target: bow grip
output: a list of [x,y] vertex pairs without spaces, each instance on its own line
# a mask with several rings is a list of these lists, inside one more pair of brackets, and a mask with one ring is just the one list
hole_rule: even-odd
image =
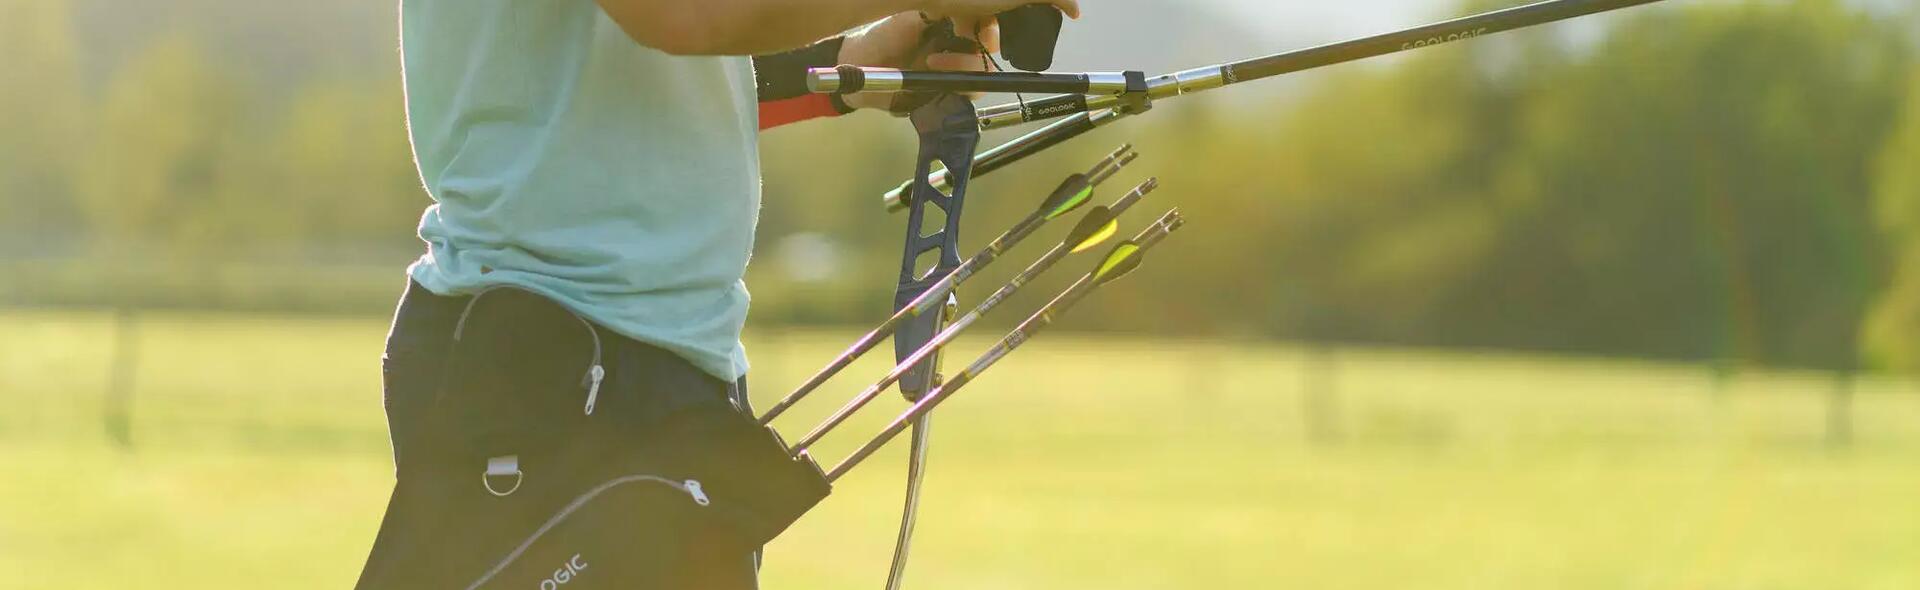
[[[976,110],[965,96],[939,92],[933,101],[915,110],[910,117],[920,137],[906,239],[895,302],[895,311],[917,298],[935,283],[959,267],[959,227],[974,154],[980,139]],[[944,326],[945,313],[927,313],[914,317],[901,326],[894,339],[896,362],[907,358],[930,341]],[[931,390],[937,380],[938,354],[934,354],[910,370],[899,382],[901,391],[911,400]],[[951,190],[942,191],[926,179],[937,162],[949,170]],[[938,208],[945,225],[937,229],[925,227],[929,220],[929,207]],[[918,272],[921,256],[937,252],[937,259],[928,272]]]

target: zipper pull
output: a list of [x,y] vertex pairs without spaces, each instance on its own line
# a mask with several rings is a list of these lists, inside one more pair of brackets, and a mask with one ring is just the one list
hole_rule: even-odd
[[694,500],[699,506],[710,506],[710,500],[703,490],[702,485],[698,480],[686,480],[683,484],[684,489]]
[[584,410],[586,415],[591,416],[594,412],[596,406],[598,394],[605,376],[605,369],[600,365],[596,364],[591,367],[588,374],[589,384],[589,388]]

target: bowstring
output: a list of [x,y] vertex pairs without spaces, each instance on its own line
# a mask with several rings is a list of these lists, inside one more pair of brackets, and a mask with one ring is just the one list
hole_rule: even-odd
[[[1003,72],[1008,71],[1002,64],[989,53],[984,51],[981,53],[983,64],[983,70],[990,72],[998,71]],[[1027,110],[1023,94],[1015,91],[1015,97],[1023,112]]]

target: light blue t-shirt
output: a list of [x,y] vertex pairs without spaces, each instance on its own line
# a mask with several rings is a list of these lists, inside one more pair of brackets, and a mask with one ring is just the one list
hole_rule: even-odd
[[471,294],[490,286],[511,284],[541,293],[622,334],[672,351],[722,379],[736,379],[748,370],[740,339],[750,300],[742,279],[751,251],[760,198],[755,79],[748,57],[675,57],[635,43],[590,0],[402,0],[402,47],[408,119],[419,172],[434,201],[419,226],[429,252],[409,269],[412,278],[441,295]]

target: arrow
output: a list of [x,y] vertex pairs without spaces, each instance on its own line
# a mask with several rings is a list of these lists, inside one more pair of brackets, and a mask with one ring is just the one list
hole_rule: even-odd
[[1109,238],[1117,231],[1117,218],[1109,207],[1096,207],[1087,214],[1066,239],[1020,274],[987,298],[977,307],[955,321],[926,344],[902,361],[883,378],[863,391],[799,441],[793,448],[802,449],[809,447],[900,379],[915,366],[947,344],[987,313],[1006,301],[1009,297],[1070,254],[1088,250]]
[[[1116,245],[1094,268],[1053,300],[1040,309],[964,370],[914,404],[879,434],[829,471],[827,477],[830,482],[836,480],[893,439],[911,423],[923,416],[1013,351],[1052,324],[1064,313],[1098,288],[1125,276],[1138,268],[1146,252],[1185,224],[1179,210],[1170,211],[1134,238]],[[808,439],[792,448],[797,453],[804,453],[807,447],[839,422],[833,422],[809,434]],[[943,340],[937,339],[915,354],[916,357],[941,345]],[[916,361],[909,359],[900,366],[909,367]]]
[[[1038,230],[1041,226],[1086,204],[1097,186],[1110,178],[1137,157],[1130,145],[1123,145],[1084,174],[1077,173],[1068,177],[1031,213],[984,248],[876,328],[860,338],[847,350],[773,406],[759,419],[762,425],[768,424],[817,389],[832,377],[893,334],[909,320],[939,308],[957,286],[991,264],[1008,250]],[[1111,219],[1157,187],[1157,180],[1149,179],[1106,208]]]

